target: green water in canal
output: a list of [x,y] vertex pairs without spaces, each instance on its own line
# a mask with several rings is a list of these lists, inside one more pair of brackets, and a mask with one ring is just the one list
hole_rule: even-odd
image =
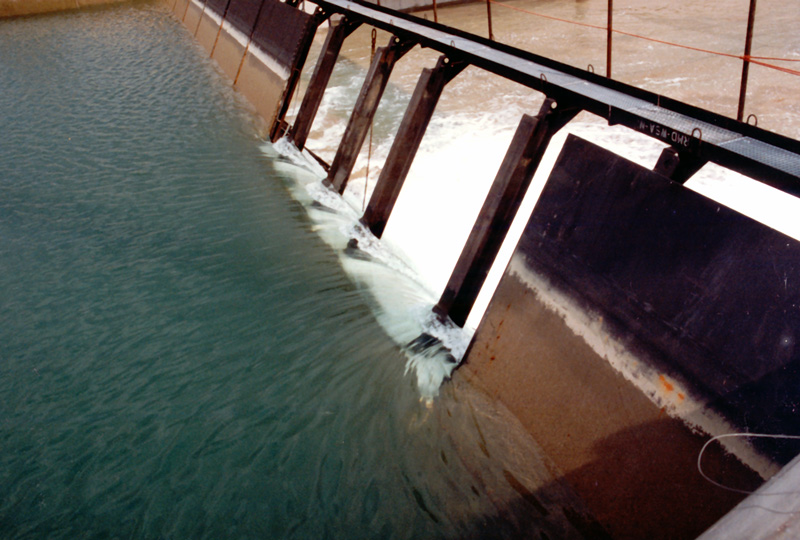
[[159,6],[146,3],[74,13],[0,21],[0,482],[0,536],[4,538],[463,538],[576,536],[582,524],[544,470],[532,473],[500,459],[504,442],[487,432],[492,424],[467,389],[448,386],[430,409],[421,402],[414,378],[405,373],[406,355],[377,323],[369,299],[343,270],[337,254],[318,237],[304,207],[291,196],[292,167],[265,154],[251,113],[180,23]]

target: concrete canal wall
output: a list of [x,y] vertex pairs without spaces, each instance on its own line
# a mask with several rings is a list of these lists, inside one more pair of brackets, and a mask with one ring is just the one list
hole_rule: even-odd
[[270,127],[281,115],[280,107],[286,103],[299,79],[299,70],[302,66],[316,28],[312,16],[294,7],[276,0],[269,0],[263,3],[240,0],[209,0],[205,3],[194,0],[165,0],[166,4],[218,64],[233,83],[235,88],[244,95]]
[[[287,106],[293,93],[319,21],[306,11],[277,0],[269,0],[263,3],[238,0],[164,0],[164,4],[174,13],[220,66],[233,83],[235,88],[246,97],[269,126],[274,126],[273,137],[285,126],[274,125],[282,116],[281,107]],[[432,6],[431,0],[388,0],[380,3],[392,9],[411,11]],[[442,4],[463,3],[463,0],[453,0]]]

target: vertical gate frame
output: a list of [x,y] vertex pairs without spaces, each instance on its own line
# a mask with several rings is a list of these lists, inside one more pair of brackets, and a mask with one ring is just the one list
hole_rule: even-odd
[[343,193],[353,169],[355,162],[367,136],[375,114],[396,62],[400,59],[416,45],[416,41],[404,40],[392,35],[386,47],[379,48],[372,62],[368,73],[362,87],[328,175],[325,182],[339,193]]
[[446,55],[441,55],[434,69],[425,68],[419,79],[376,185],[361,221],[377,238],[381,237],[401,189],[445,85],[467,67],[468,63],[451,59]]
[[289,137],[299,149],[303,149],[332,73],[334,67],[344,41],[354,31],[361,25],[361,21],[351,20],[343,16],[339,21],[332,23],[327,36],[321,53],[300,107],[296,120],[289,133]]
[[289,126],[285,119],[286,115],[302,74],[302,70],[306,61],[317,30],[322,23],[330,18],[331,14],[326,12],[321,8],[317,7],[308,24],[305,35],[298,47],[298,52],[276,115],[276,119],[270,131],[270,140],[274,142],[281,137],[289,130]]
[[444,291],[433,311],[441,317],[449,317],[458,327],[463,327],[488,273],[491,268],[534,175],[553,136],[583,109],[568,105],[558,106],[555,100],[549,97],[543,103],[537,116],[523,115],[502,163]]

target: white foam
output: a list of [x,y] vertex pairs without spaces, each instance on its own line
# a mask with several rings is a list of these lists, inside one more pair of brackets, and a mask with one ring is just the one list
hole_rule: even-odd
[[270,146],[279,155],[287,159],[293,164],[308,171],[320,180],[326,177],[326,172],[322,167],[311,155],[307,150],[301,151],[286,137],[283,137]]
[[[325,173],[310,156],[299,151],[286,137],[272,145],[265,143],[261,149],[270,156],[282,158],[284,166],[292,168],[297,182],[289,186],[292,194],[304,207],[314,224],[314,230],[339,256],[340,264],[359,288],[367,293],[370,305],[378,321],[390,337],[400,345],[408,358],[406,370],[414,373],[422,399],[430,400],[437,396],[439,388],[462,358],[472,333],[433,317],[432,308],[437,298],[419,279],[419,275],[385,243],[380,241],[359,223],[360,211],[322,183]],[[416,349],[407,345],[423,335],[433,336],[441,344]],[[357,248],[350,244],[357,241]]]

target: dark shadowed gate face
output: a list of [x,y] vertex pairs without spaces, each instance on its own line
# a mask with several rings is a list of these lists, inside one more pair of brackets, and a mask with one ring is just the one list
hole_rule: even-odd
[[[798,354],[795,347],[800,290],[789,281],[800,266],[800,243],[603,149],[570,135],[551,174],[502,281],[467,354],[466,375],[492,392],[519,416],[611,532],[623,535],[699,534],[729,508],[740,495],[723,494],[698,476],[695,463],[703,440],[680,419],[716,434],[733,430],[789,434],[795,430],[794,412],[798,399]],[[727,485],[744,485],[758,478],[735,460],[720,453],[710,459]],[[757,449],[781,464],[798,452],[796,447],[756,444]],[[757,468],[759,459],[741,458]]]

